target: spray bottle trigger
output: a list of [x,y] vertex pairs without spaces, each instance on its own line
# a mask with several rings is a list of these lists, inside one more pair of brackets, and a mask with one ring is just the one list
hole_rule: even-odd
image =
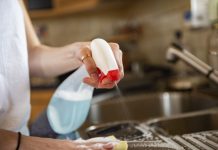
[[116,70],[112,70],[107,73],[107,75],[105,75],[98,67],[97,69],[99,76],[99,80],[101,83],[103,79],[107,78],[111,80],[112,81],[116,81],[120,79],[120,74],[118,69]]
[[97,71],[99,76],[99,81],[102,82],[102,80],[106,77],[102,71],[98,68],[97,67]]
[[120,74],[118,69],[116,70],[112,70],[108,72],[107,77],[108,78],[112,81],[116,81],[120,79]]

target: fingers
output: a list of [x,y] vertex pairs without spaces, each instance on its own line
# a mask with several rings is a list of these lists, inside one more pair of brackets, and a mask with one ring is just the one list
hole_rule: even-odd
[[120,141],[108,138],[96,137],[98,138],[94,138],[87,140],[86,141],[86,145],[90,147],[91,148],[93,148],[93,150],[101,149],[102,150],[112,150],[114,148],[115,144],[116,144]]
[[75,148],[75,149],[80,150],[112,150],[114,148],[114,144],[110,143],[90,143],[84,142],[86,143],[76,145]]
[[113,89],[111,88],[115,87],[115,83],[113,82],[114,83],[105,84],[101,84],[101,82],[98,86],[98,88],[105,89]]
[[108,144],[103,145],[103,148],[108,150],[112,150],[114,147],[115,146],[111,143],[106,143]]
[[111,48],[113,52],[119,68],[120,72],[120,78],[121,80],[124,76],[124,73],[123,60],[122,61],[123,54],[119,47],[120,46],[116,43],[110,43]]
[[83,79],[83,82],[89,85],[99,89],[110,89],[114,87],[115,85],[115,83],[110,81],[111,80],[105,79],[101,82],[103,83],[99,83],[95,84],[97,83],[91,78],[87,77]]
[[99,82],[98,88],[102,88],[109,89],[113,88],[115,86],[115,82],[113,82],[109,79],[105,78],[105,80],[104,78],[100,84]]
[[73,141],[67,141],[67,143],[66,144],[70,146],[73,150],[112,150],[114,147],[118,142],[119,141],[113,140],[105,140],[101,138],[102,139],[98,140],[99,139],[98,137],[96,142],[95,138],[92,139],[86,140],[80,139]]
[[85,77],[83,80],[83,82],[93,87],[98,88],[98,81],[96,81],[93,79],[89,77]]
[[[87,77],[83,79],[83,82],[87,84],[96,88],[103,88],[110,89],[114,87],[115,86],[115,82],[110,81],[112,80],[106,79],[104,79],[100,84],[98,80],[99,78],[96,65],[93,58],[92,57],[90,48],[87,45],[86,47],[82,47],[80,50],[79,55],[80,60],[82,61],[85,66],[88,73],[89,73],[90,77]],[[122,55],[123,55],[121,50],[119,49],[119,45],[115,43],[110,43],[110,45],[114,54],[116,60],[119,68],[120,74],[120,78],[119,80],[123,78],[124,74],[124,72],[122,60]],[[118,80],[117,82],[119,82]]]
[[85,66],[88,73],[89,73],[90,77],[87,77],[83,79],[83,82],[87,84],[96,88],[104,88],[108,89],[113,88],[115,84],[110,81],[111,80],[105,79],[101,82],[103,83],[99,83],[98,79],[99,77],[98,78],[97,68],[95,63],[92,57],[91,56],[91,52],[89,48],[87,47],[83,47],[85,48],[81,49],[80,55],[83,60],[81,60]]
[[80,54],[80,58],[84,58],[82,61],[86,68],[88,73],[89,73],[90,76],[96,79],[98,79],[97,68],[95,63],[92,57],[90,49],[87,47],[85,47],[81,49]]
[[74,149],[79,150],[113,150],[113,145],[111,144],[95,144],[93,145],[88,146],[84,145],[80,145],[76,146],[76,148]]

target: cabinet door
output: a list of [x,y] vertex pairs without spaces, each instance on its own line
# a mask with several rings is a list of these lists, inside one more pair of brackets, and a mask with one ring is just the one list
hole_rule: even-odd
[[[44,9],[37,9],[29,10],[30,16],[31,18],[36,19],[42,18],[55,17],[72,14],[75,13],[85,11],[92,9],[96,7],[99,1],[100,0],[51,0],[52,4],[51,5],[52,8]],[[28,7],[29,3],[28,0],[24,0],[26,1],[27,8],[30,8]],[[34,5],[33,7],[35,7]]]
[[42,112],[43,111],[46,109],[49,102],[54,92],[54,90],[48,89],[44,90],[32,90],[31,95],[31,112],[30,123],[36,119]]

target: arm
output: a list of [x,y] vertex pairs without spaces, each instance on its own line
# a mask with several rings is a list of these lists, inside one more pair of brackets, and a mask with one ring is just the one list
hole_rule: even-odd
[[[17,142],[18,134],[16,133],[0,129],[0,148],[6,150],[15,150],[17,145]],[[50,145],[49,143],[51,140],[50,141],[45,139],[43,143],[43,140],[40,138],[32,137],[22,136],[21,140],[20,149],[21,150],[28,150],[39,149],[39,148],[44,149],[46,148],[46,144],[47,142],[49,146]],[[54,144],[57,146],[57,150],[58,148],[58,142],[55,142],[55,139],[54,142],[56,143],[52,143],[50,144]],[[61,149],[60,147],[59,145],[60,150]],[[38,143],[37,145],[35,144]],[[60,142],[59,144],[60,145]]]
[[56,48],[46,46],[41,44],[39,40],[36,35],[31,22],[24,5],[22,0],[20,0],[21,5],[23,9],[25,24],[26,33],[29,55],[29,61],[30,73],[32,76],[47,77],[51,77],[59,75],[74,69],[81,65],[81,62],[77,59],[76,54],[77,49],[81,48],[83,46],[87,45],[87,43],[78,43],[69,45],[64,47]]
[[[113,144],[108,142],[100,143],[85,141],[81,142],[75,141],[62,140],[43,138],[26,136],[22,135],[21,142],[19,150],[45,150],[43,149],[50,150],[85,150],[83,149],[98,150],[100,149],[105,150],[112,150],[114,146],[113,145]],[[0,129],[0,149],[7,150],[15,150],[17,145],[17,135],[16,133]]]
[[[104,79],[102,83],[98,83],[98,77],[97,68],[93,59],[90,57],[86,59],[82,63],[81,59],[83,55],[91,55],[91,52],[89,48],[89,42],[81,42],[73,43],[69,45],[62,47],[55,48],[46,46],[41,44],[35,33],[31,22],[26,10],[22,1],[21,3],[24,13],[25,20],[25,24],[27,39],[29,55],[30,74],[34,76],[47,77],[53,77],[67,72],[77,68],[83,63],[85,65],[90,77],[84,79],[84,82],[96,88],[112,88],[116,84],[106,79]],[[114,43],[109,43],[113,51],[119,67],[120,71],[121,78],[123,78],[124,74],[122,60],[122,53],[120,49],[118,44]]]

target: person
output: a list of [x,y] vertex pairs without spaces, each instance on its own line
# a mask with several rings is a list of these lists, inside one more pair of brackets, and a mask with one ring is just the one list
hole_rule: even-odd
[[[105,78],[100,84],[98,78],[97,69],[94,61],[91,56],[91,52],[89,46],[90,42],[77,42],[61,47],[51,47],[41,44],[36,35],[22,0],[0,0],[0,77],[0,150],[14,150],[19,148],[19,150],[39,150],[43,149],[50,150],[71,150],[75,149],[79,150],[86,149],[92,150],[99,149],[112,149],[114,145],[111,143],[100,143],[90,142],[89,140],[81,142],[35,137],[28,136],[28,131],[27,124],[30,114],[30,95],[29,76],[46,77],[54,77],[75,69],[84,64],[90,76],[86,78],[82,81],[96,88],[114,88],[115,83]],[[121,78],[124,76],[122,60],[122,53],[117,43],[109,43],[113,51],[120,70]]]

